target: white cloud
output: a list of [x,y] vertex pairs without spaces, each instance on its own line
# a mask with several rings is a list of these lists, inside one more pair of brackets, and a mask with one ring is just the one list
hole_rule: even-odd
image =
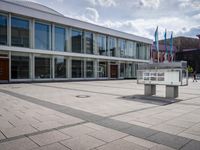
[[195,9],[200,9],[200,0],[178,0],[179,2],[179,7],[184,8],[185,8],[189,7]]
[[107,7],[116,6],[116,1],[114,0],[86,0],[89,1],[92,5],[96,6],[100,5],[99,6]]
[[92,23],[97,24],[97,23],[99,19],[99,15],[98,11],[94,8],[87,7],[82,13],[82,15],[70,16],[72,18],[76,18],[76,19]]
[[160,4],[160,0],[138,0],[138,2],[137,2],[139,7],[143,7],[152,8],[158,8]]

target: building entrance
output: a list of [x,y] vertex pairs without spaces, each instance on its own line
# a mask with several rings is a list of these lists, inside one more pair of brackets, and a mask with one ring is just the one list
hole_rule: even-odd
[[110,66],[110,77],[113,78],[118,78],[118,65],[112,64]]
[[7,58],[0,58],[0,83],[3,82],[8,82],[9,78],[9,59]]

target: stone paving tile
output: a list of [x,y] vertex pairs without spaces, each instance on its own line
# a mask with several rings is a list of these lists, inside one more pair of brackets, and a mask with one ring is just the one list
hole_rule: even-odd
[[192,122],[183,120],[175,119],[173,120],[169,120],[171,121],[166,122],[166,124],[172,125],[185,128],[188,128],[194,125],[196,123]]
[[181,133],[177,135],[187,138],[196,140],[200,142],[200,136],[199,136],[192,134],[184,132]]
[[43,130],[55,128],[62,126],[64,125],[55,121],[46,121],[44,122],[33,124],[31,124],[33,127],[41,131]]
[[106,119],[96,122],[98,125],[102,125],[102,126],[114,129],[119,130],[130,127],[133,125],[128,123],[127,123],[115,120],[111,119]]
[[142,127],[134,125],[132,127],[120,130],[123,132],[131,135],[134,136],[141,138],[146,138],[150,136],[159,132],[160,131],[155,130]]
[[21,138],[19,139],[6,142],[0,143],[0,150],[30,150],[39,146],[30,140],[31,139],[25,138]]
[[122,139],[120,139],[102,146],[98,147],[97,150],[149,150],[143,147],[130,142],[126,141]]
[[53,143],[63,140],[71,138],[71,137],[56,130],[52,131],[36,135],[30,136],[29,138],[31,139],[36,143],[41,146],[42,146]]
[[53,143],[55,144],[52,144],[44,146],[38,148],[32,149],[35,150],[70,150],[70,149],[58,143]]
[[0,131],[0,140],[5,139],[5,137]]
[[162,132],[158,133],[147,138],[147,140],[149,140],[153,142],[159,143],[163,145],[164,145],[177,149],[181,148],[183,145],[190,141],[189,139],[182,137],[174,135],[172,135],[165,133]]
[[62,129],[58,130],[63,133],[72,136],[70,137],[75,137],[83,135],[89,133],[97,131],[96,130],[92,128],[82,125],[78,125],[76,126],[71,127]]
[[105,127],[92,123],[87,123],[83,124],[83,125],[91,128],[97,130],[102,130],[107,129]]
[[157,145],[149,149],[152,150],[176,150],[170,147],[165,146],[160,144]]
[[200,150],[200,142],[198,141],[193,140],[187,144],[182,148],[180,149],[183,150]]
[[133,136],[129,136],[122,139],[132,143],[142,146],[149,149],[158,145],[158,144],[152,142],[139,138]]
[[129,121],[128,122],[128,123],[140,126],[149,128],[151,125],[152,127],[152,125],[141,122],[133,120]]
[[158,124],[160,125],[152,126],[149,128],[157,130],[171,134],[177,135],[178,134],[184,131],[185,130],[187,129],[185,128],[172,125],[164,124]]
[[21,126],[5,129],[3,129],[1,130],[6,137],[8,138],[17,136],[31,133],[37,132],[37,130],[29,125],[24,125],[26,126]]
[[104,141],[106,142],[110,142],[124,137],[128,135],[126,134],[115,130],[109,129],[103,129],[105,130],[100,130],[95,132],[89,133],[88,134],[88,135],[92,135],[91,136]]
[[106,143],[102,141],[87,135],[83,135],[83,136],[76,137],[68,140],[61,141],[62,144],[68,147],[73,150],[89,150],[100,146]]
[[0,131],[2,129],[9,128],[13,128],[14,126],[7,121],[2,119],[0,119]]

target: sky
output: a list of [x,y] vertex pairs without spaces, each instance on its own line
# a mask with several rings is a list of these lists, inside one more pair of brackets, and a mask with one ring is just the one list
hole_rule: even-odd
[[172,31],[174,36],[183,36],[196,37],[197,34],[200,34],[200,0],[28,0],[42,4],[55,10],[63,14],[64,16],[73,18],[114,29],[125,32],[149,38],[154,40],[154,33],[158,25],[159,29],[159,39],[163,39],[165,30],[167,30],[167,37],[170,38]]

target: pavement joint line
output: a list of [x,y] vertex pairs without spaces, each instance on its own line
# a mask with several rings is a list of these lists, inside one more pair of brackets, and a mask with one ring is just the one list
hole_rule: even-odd
[[[26,137],[28,137],[41,134],[44,133],[50,132],[56,130],[64,129],[65,128],[69,128],[74,126],[81,125],[89,122],[86,121],[83,121],[78,123],[72,124],[61,126],[54,128],[44,130],[35,132],[22,135],[17,136],[4,139],[0,140],[0,143],[2,143],[18,139]],[[3,135],[6,137],[4,134]]]
[[[145,137],[141,137],[139,132],[138,135],[133,135],[136,134],[136,133],[130,134],[127,130],[134,127],[139,128],[143,131],[140,131],[140,132],[144,132],[144,130],[146,130],[150,132],[156,132],[156,131],[163,134],[164,135],[169,135],[172,137],[183,139],[183,137],[182,137],[176,135],[170,134],[160,131],[155,130],[148,128],[135,125],[125,122],[107,118],[97,115],[87,112],[80,110],[75,109],[70,107],[57,104],[49,102],[32,97],[24,95],[9,91],[1,89],[0,88],[0,92],[10,95],[35,104],[61,112],[72,116],[75,117],[79,118],[88,122],[91,122],[96,124],[102,126],[119,131],[133,136],[138,137],[142,139],[150,140],[151,142],[151,139],[146,139]],[[160,144],[165,145],[173,148],[173,145],[171,145],[168,143],[162,143]],[[192,139],[186,138],[184,136],[184,139],[189,140],[191,140]],[[159,141],[156,141],[155,139],[154,143],[159,143],[160,145]],[[102,122],[107,119],[108,121],[106,122]],[[124,126],[125,127],[120,127],[120,126]]]
[[101,92],[98,92],[86,90],[77,89],[64,87],[60,87],[47,85],[44,85],[36,83],[37,84],[33,83],[32,84],[32,85],[37,86],[50,87],[52,88],[63,89],[75,91],[87,92],[92,93],[100,94],[104,95],[117,96],[121,96],[123,95],[115,94]]

